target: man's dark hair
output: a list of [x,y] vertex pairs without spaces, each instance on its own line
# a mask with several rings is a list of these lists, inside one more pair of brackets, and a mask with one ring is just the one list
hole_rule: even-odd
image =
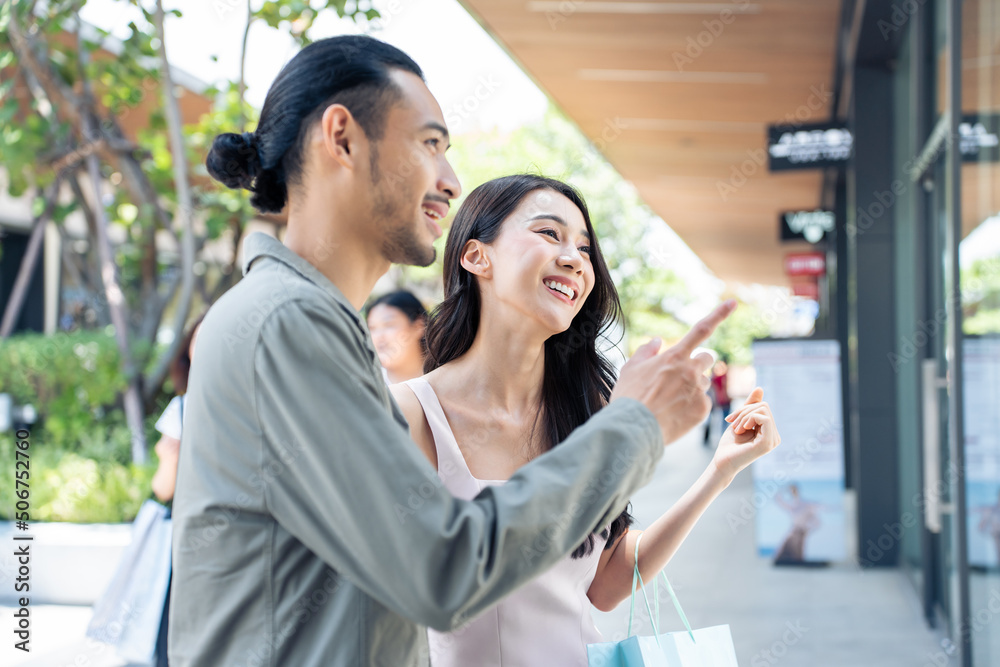
[[402,69],[423,78],[422,70],[411,58],[397,48],[368,36],[339,36],[314,42],[303,49],[284,66],[268,91],[256,131],[241,134],[225,133],[217,136],[206,159],[206,166],[212,177],[231,188],[245,188],[254,192],[250,202],[261,212],[280,212],[286,204],[289,184],[297,184],[302,175],[303,149],[308,132],[331,104],[342,104],[349,110],[370,140],[377,143],[383,135],[388,112],[403,94],[390,78],[391,69]]

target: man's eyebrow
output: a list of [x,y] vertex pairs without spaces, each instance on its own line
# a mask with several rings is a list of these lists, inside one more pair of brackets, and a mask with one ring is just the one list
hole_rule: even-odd
[[442,134],[446,141],[450,141],[450,135],[448,130],[446,127],[435,121],[430,121],[423,126],[420,130],[433,130],[437,131]]
[[[546,219],[552,220],[564,227],[568,227],[568,223],[560,217],[554,214],[543,213],[530,218],[530,221]],[[585,228],[582,233],[588,240],[591,238],[589,233]]]

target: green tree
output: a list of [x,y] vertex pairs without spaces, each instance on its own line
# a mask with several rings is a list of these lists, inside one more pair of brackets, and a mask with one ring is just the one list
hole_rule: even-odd
[[[242,131],[255,121],[255,112],[246,104],[243,74],[222,86],[223,97],[213,110],[192,127],[183,124],[165,45],[164,18],[168,13],[161,0],[121,0],[139,8],[144,20],[133,22],[117,57],[108,50],[109,33],[98,28],[93,39],[82,29],[79,14],[87,0],[51,0],[47,3],[0,1],[0,164],[6,173],[10,196],[34,198],[34,238],[40,239],[42,227],[51,219],[60,227],[68,214],[79,210],[87,221],[89,253],[81,263],[65,252],[65,270],[99,307],[99,325],[113,325],[125,380],[123,404],[132,439],[133,459],[140,463],[147,457],[142,417],[162,388],[197,291],[208,304],[239,277],[233,266],[225,267],[216,283],[209,286],[204,275],[196,275],[196,261],[204,245],[230,230],[235,248],[254,213],[243,193],[222,192],[206,184],[203,158],[216,131]],[[249,19],[243,41],[244,62],[250,25],[258,20],[287,31],[302,45],[309,43],[313,22],[320,11],[336,11],[339,16],[365,22],[379,15],[368,2],[342,0],[224,0],[217,10],[243,9]],[[154,106],[147,127],[132,141],[122,132],[121,119],[142,103]],[[27,281],[20,281],[0,327],[0,337],[8,336]],[[173,342],[163,350],[154,344],[167,310],[172,309]],[[166,259],[157,241],[158,231],[172,237],[181,251],[177,259]],[[126,242],[112,248],[107,231],[112,223],[126,229]],[[205,233],[195,233],[195,219],[204,222]],[[221,91],[212,87],[204,94],[214,96]]]

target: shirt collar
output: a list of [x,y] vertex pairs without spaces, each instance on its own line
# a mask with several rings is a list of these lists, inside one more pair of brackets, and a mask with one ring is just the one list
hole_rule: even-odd
[[244,239],[242,270],[244,275],[249,272],[254,261],[262,256],[266,256],[285,264],[294,270],[307,280],[322,288],[345,310],[351,315],[355,322],[367,330],[363,320],[353,306],[336,286],[314,266],[305,259],[287,247],[274,237],[262,232],[253,232]]

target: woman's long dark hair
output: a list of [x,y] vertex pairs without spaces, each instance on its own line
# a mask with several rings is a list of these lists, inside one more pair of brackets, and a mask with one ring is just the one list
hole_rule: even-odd
[[[510,216],[530,192],[545,189],[564,195],[581,211],[590,237],[590,257],[595,276],[593,290],[566,331],[551,336],[545,343],[544,369],[541,404],[535,423],[541,422],[544,447],[552,447],[566,439],[570,433],[608,403],[616,377],[613,365],[598,351],[596,342],[599,335],[622,318],[621,303],[602,254],[584,200],[574,188],[560,181],[535,175],[521,174],[494,179],[476,188],[462,204],[450,229],[443,260],[444,300],[434,311],[426,333],[428,353],[424,371],[428,372],[463,355],[470,349],[478,331],[482,304],[476,278],[461,266],[461,256],[468,241],[474,239],[490,245],[499,236],[504,220]],[[633,522],[627,507],[602,534],[608,538],[606,548],[614,544]],[[590,535],[573,553],[575,559],[593,552],[594,536]]]
[[189,326],[184,335],[176,356],[171,364],[170,373],[174,386],[175,394],[179,396],[186,393],[191,365],[190,349],[196,330],[206,316],[207,311],[196,318]]

